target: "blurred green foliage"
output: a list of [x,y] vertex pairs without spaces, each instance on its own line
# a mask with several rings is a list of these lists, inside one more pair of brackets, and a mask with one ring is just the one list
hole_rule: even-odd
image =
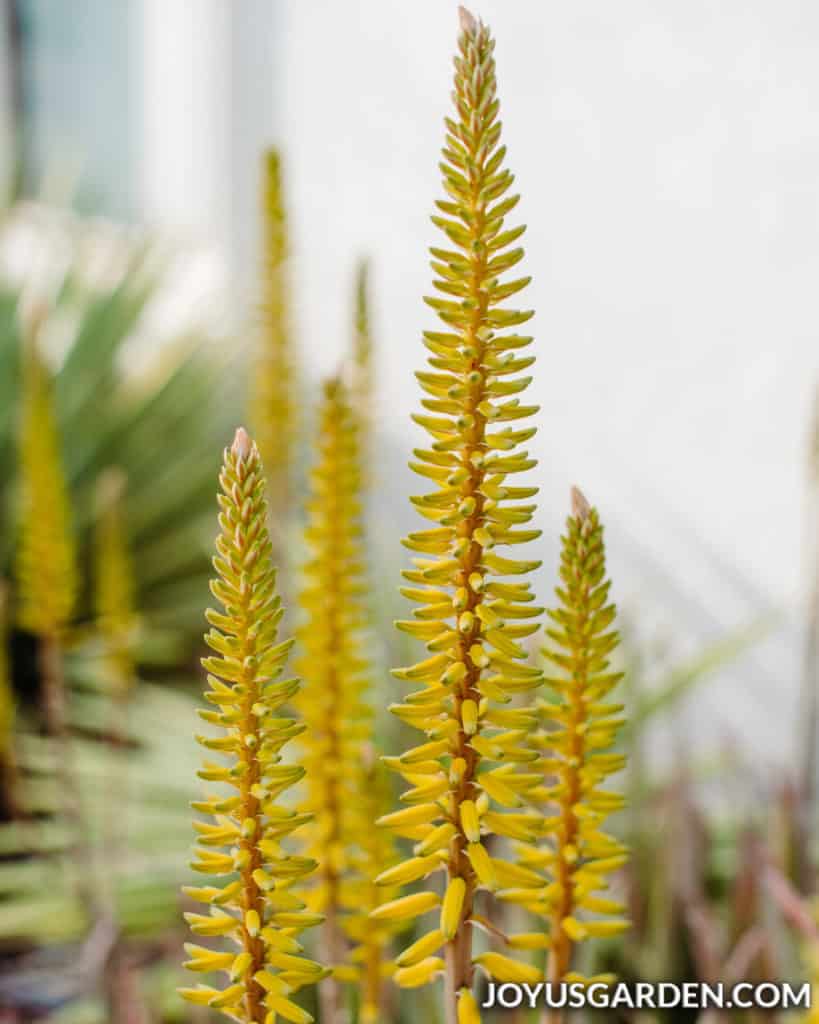
[[62,240],[72,251],[42,294],[36,294],[36,281],[15,282],[0,273],[0,566],[7,577],[16,533],[16,433],[19,420],[21,334],[30,307],[45,315],[41,334],[53,371],[58,421],[79,544],[84,557],[82,577],[86,584],[81,621],[89,616],[91,531],[95,514],[94,492],[98,479],[108,467],[116,466],[125,475],[128,540],[136,570],[137,600],[145,618],[139,661],[151,665],[187,664],[198,643],[202,608],[206,598],[210,545],[215,527],[213,485],[221,452],[239,422],[245,373],[237,370],[239,354],[224,355],[231,346],[194,334],[159,341],[151,336],[148,314],[161,286],[166,261],[146,242],[119,242],[114,272],[89,280],[88,251],[94,247],[93,226],[79,224],[67,226]]

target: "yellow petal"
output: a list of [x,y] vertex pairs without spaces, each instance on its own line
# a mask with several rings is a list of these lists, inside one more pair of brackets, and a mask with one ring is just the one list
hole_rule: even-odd
[[461,989],[459,993],[457,1007],[457,1018],[458,1024],[480,1024],[480,1016],[476,1001],[471,991],[467,989]]
[[435,855],[427,857],[415,857],[383,872],[375,879],[377,885],[405,885],[423,878],[432,871],[441,866],[441,859]]
[[480,841],[480,826],[478,814],[476,806],[474,802],[470,800],[464,800],[460,806],[460,820],[463,831],[469,842],[476,843]]
[[314,1017],[305,1010],[285,997],[268,995],[266,1002],[266,1006],[272,1016],[277,1014],[293,1024],[313,1024]]
[[461,719],[465,734],[472,736],[477,731],[478,723],[478,706],[474,700],[469,699],[464,701],[461,706]]
[[410,966],[437,952],[446,940],[442,931],[437,929],[426,934],[404,950],[397,958],[398,967]]
[[501,954],[493,952],[486,952],[474,958],[474,963],[479,965],[494,979],[500,982],[536,984],[543,981],[543,972],[534,966],[517,962]]
[[466,853],[479,880],[488,890],[494,890],[497,885],[497,881],[492,861],[486,849],[479,843],[468,843]]
[[457,932],[461,919],[466,892],[466,881],[460,877],[455,877],[449,881],[444,898],[441,911],[441,920],[440,929],[446,939],[451,940]]
[[423,986],[433,979],[444,967],[444,961],[437,957],[430,957],[412,966],[397,970],[393,976],[393,980],[402,988],[413,988]]
[[376,821],[377,825],[388,828],[397,828],[428,823],[441,816],[441,809],[436,803],[426,803],[417,805],[383,816]]
[[401,920],[410,919],[421,915],[433,909],[439,905],[440,899],[436,893],[416,893],[394,900],[382,905],[370,913],[370,918],[376,920]]

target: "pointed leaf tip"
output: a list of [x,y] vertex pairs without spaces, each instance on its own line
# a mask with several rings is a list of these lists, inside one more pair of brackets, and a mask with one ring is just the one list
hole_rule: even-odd
[[591,510],[590,504],[578,487],[572,485],[571,492],[571,504],[573,516],[583,522],[588,516]]
[[246,459],[250,452],[252,443],[249,435],[243,427],[239,427],[236,431],[232,446],[232,453],[242,459]]
[[458,10],[460,23],[463,32],[472,35],[476,34],[478,29],[478,24],[474,16],[463,6],[459,6]]

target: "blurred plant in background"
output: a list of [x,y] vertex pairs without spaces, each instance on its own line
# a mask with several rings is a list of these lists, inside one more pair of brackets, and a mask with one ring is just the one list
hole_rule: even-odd
[[[88,1019],[102,1019],[133,1019],[109,1009],[144,985],[156,1006],[165,1000],[166,945],[177,948],[177,887],[183,879],[189,833],[186,805],[192,794],[191,691],[214,524],[212,482],[219,451],[241,408],[243,383],[208,337],[189,334],[155,343],[150,333],[152,308],[161,303],[169,259],[146,239],[108,225],[22,201],[5,212],[0,229],[0,568],[4,578],[2,689],[4,823],[0,823],[0,940],[15,969],[0,976],[0,1004],[17,1006],[26,1015],[88,1005]],[[55,703],[43,700],[43,663],[35,653],[58,636],[66,690]],[[143,983],[133,973],[135,965],[149,967]],[[67,596],[53,616],[48,610],[63,591]],[[57,458],[64,470],[64,485],[54,475]],[[28,337],[36,329],[37,353]]]

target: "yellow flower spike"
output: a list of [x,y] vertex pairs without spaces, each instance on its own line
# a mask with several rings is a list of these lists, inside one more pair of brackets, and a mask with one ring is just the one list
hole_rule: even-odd
[[[375,879],[387,887],[396,884],[386,870],[395,853],[391,836],[373,834],[372,823],[388,806],[379,777],[369,770],[367,749],[373,729],[368,696],[370,677],[365,636],[367,616],[361,497],[360,424],[341,382],[334,379],[326,384],[319,416],[316,462],[312,471],[306,533],[308,556],[300,600],[305,622],[296,635],[302,652],[296,666],[305,684],[297,705],[307,727],[303,736],[306,782],[303,809],[313,815],[313,823],[304,831],[304,850],[321,864],[314,883],[320,890],[320,906],[326,917],[322,935],[326,961],[336,967],[359,955],[366,964],[362,977],[365,1002],[379,1001],[393,928],[368,922],[368,914],[383,898],[384,890],[375,890]],[[330,1024],[340,1016],[339,976],[334,976],[321,987],[323,1016]],[[398,828],[427,820],[423,805],[428,799],[422,792],[405,820],[396,822]],[[412,876],[418,866],[410,863],[398,871]],[[428,862],[422,868],[422,875],[435,866]],[[355,948],[348,951],[345,934]]]
[[614,740],[622,719],[618,717],[621,706],[609,704],[610,694],[622,676],[609,670],[609,656],[619,639],[611,627],[615,618],[615,605],[607,603],[610,585],[606,579],[603,531],[598,514],[576,487],[572,491],[572,510],[563,539],[560,569],[559,607],[549,613],[553,624],[546,632],[552,644],[543,654],[560,669],[560,677],[549,681],[557,700],[542,705],[545,728],[541,738],[554,754],[547,771],[555,780],[551,798],[558,809],[547,830],[550,844],[543,863],[548,879],[541,893],[550,919],[549,981],[557,985],[569,976],[575,944],[587,939],[617,935],[628,929],[627,921],[589,918],[588,914],[621,914],[623,909],[616,901],[595,894],[608,886],[607,876],[626,861],[625,847],[599,830],[606,815],[623,806],[622,797],[601,788],[608,776],[623,768],[623,757],[602,753]]
[[25,630],[43,637],[60,637],[73,615],[78,587],[75,543],[72,531],[68,490],[63,473],[60,442],[47,371],[32,341],[24,354],[22,413],[19,454],[21,478],[21,500],[16,570],[19,625]]
[[250,416],[268,478],[271,519],[277,526],[276,545],[282,548],[283,537],[278,534],[281,517],[286,514],[292,497],[291,486],[292,467],[297,431],[297,370],[291,335],[288,270],[289,248],[286,211],[283,198],[281,156],[275,149],[270,149],[264,156],[262,202],[263,256],[261,339],[252,384]]
[[16,554],[17,620],[21,628],[38,636],[38,661],[43,693],[42,700],[46,727],[55,744],[56,773],[59,779],[65,817],[71,828],[76,894],[85,912],[94,915],[99,899],[89,877],[88,831],[74,776],[73,750],[68,725],[68,696],[63,667],[63,643],[75,609],[78,586],[75,543],[71,522],[70,498],[62,464],[60,440],[49,375],[36,347],[39,321],[34,324],[23,355],[22,408],[18,454],[20,478],[19,535]]
[[[214,927],[199,915],[191,915],[193,930],[213,928],[229,935],[239,951],[224,954],[188,944],[188,968],[195,971],[227,971],[231,984],[208,1003],[241,1024],[259,1024],[266,1011],[284,1014],[277,1003],[283,992],[291,990],[291,974],[303,985],[317,979],[318,964],[281,951],[299,931],[318,922],[312,914],[279,912],[279,884],[286,886],[310,873],[316,864],[308,858],[283,854],[278,841],[301,826],[306,818],[275,804],[275,796],[302,776],[300,766],[281,764],[281,750],[301,727],[276,712],[298,688],[296,681],[280,679],[293,641],[279,642],[277,634],[283,608],[276,592],[264,493],[265,483],[259,451],[242,428],[225,454],[220,479],[220,511],[215,563],[218,575],[210,587],[224,610],[205,613],[212,627],[204,639],[215,654],[203,659],[210,689],[204,695],[219,709],[211,722],[222,730],[226,763],[209,767],[199,774],[206,778],[225,778],[237,793],[231,798],[206,798],[195,805],[216,822],[196,822],[200,845],[195,851],[195,869],[212,876],[240,875],[224,884],[186,890],[189,896],[212,907]],[[208,748],[211,738],[201,736],[200,742]],[[273,886],[259,884],[273,878]]]
[[133,683],[135,675],[133,648],[137,623],[135,608],[133,571],[124,531],[122,504],[125,478],[118,470],[110,469],[101,476],[97,491],[98,517],[96,532],[95,608],[98,627],[103,641],[108,674],[113,684],[115,695],[121,699],[125,698]]
[[[495,821],[531,842],[537,831],[490,812],[490,795],[480,785],[483,761],[510,765],[514,772],[534,756],[520,738],[513,741],[488,717],[496,706],[541,684],[540,671],[525,665],[527,653],[518,641],[537,631],[537,622],[529,620],[530,583],[504,584],[500,577],[531,573],[540,563],[505,557],[505,547],[535,540],[540,531],[522,529],[533,517],[536,488],[505,483],[536,464],[519,446],[534,434],[533,427],[514,431],[507,425],[535,414],[537,407],[522,405],[519,396],[530,380],[520,375],[534,360],[522,353],[532,339],[515,332],[532,314],[507,308],[506,301],[526,286],[529,278],[507,279],[507,272],[522,260],[523,250],[513,245],[525,229],[503,224],[519,198],[509,194],[513,175],[503,167],[505,149],[500,143],[493,40],[488,29],[463,8],[455,67],[454,114],[447,122],[442,168],[445,195],[433,220],[447,240],[432,250],[436,295],[425,300],[443,322],[440,330],[424,333],[430,367],[416,375],[423,391],[422,412],[412,418],[432,437],[429,449],[417,449],[411,468],[434,484],[434,491],[411,500],[430,526],[407,537],[404,545],[417,554],[413,569],[404,573],[410,597],[421,605],[412,621],[397,623],[401,630],[424,641],[431,657],[393,674],[425,688],[392,709],[407,724],[424,732],[435,749],[425,757],[439,760],[447,788],[432,801],[388,817],[384,824],[397,830],[408,826],[407,811],[417,812],[416,825],[455,824],[448,848],[447,892],[463,893],[458,918],[446,950],[445,1019],[454,1024],[459,991],[472,987],[472,930],[468,922],[476,889],[483,883],[466,849],[492,834]],[[447,914],[441,928],[446,932],[451,923]]]
[[355,298],[352,360],[351,403],[361,424],[362,443],[370,437],[373,409],[373,347],[369,295],[369,267],[366,261],[362,260],[357,267],[355,285]]

